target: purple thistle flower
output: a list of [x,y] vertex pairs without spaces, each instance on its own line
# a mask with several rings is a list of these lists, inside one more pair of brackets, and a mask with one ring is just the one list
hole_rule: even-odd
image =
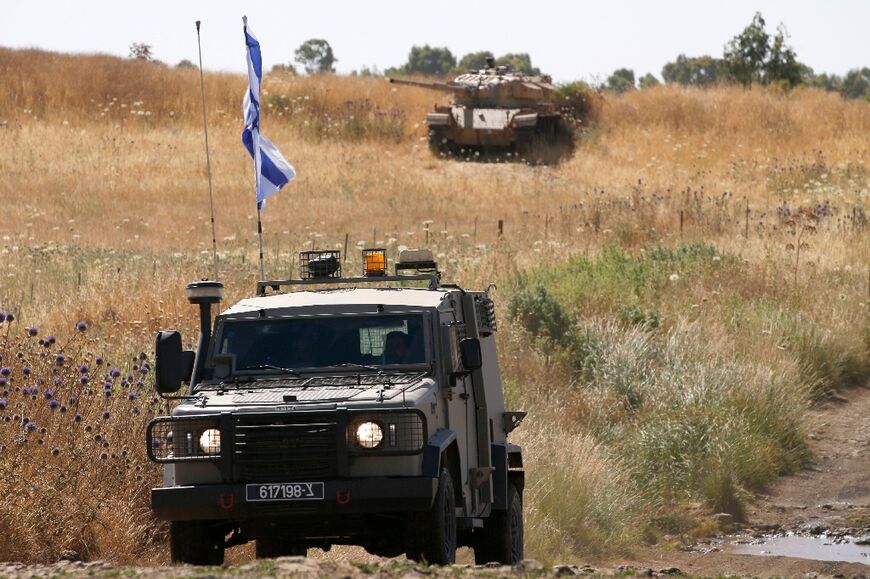
[[61,405],[59,409],[61,413],[65,413],[67,412],[67,408],[65,405]]
[[4,377],[0,377],[0,386],[5,386],[7,383],[8,382],[6,378]]
[[128,400],[135,400],[137,397],[135,393],[131,392],[127,395]]
[[7,313],[6,314],[6,320],[7,322],[11,322],[15,320],[15,317],[13,313],[9,312]]
[[38,329],[35,327],[27,327],[26,330],[27,334],[32,337],[36,336],[38,333]]
[[55,342],[56,344],[56,338],[54,335],[50,335],[45,340],[48,345],[53,345]]
[[138,406],[134,406],[131,411],[133,413],[131,414],[138,415],[140,412],[140,410]]
[[63,365],[65,361],[65,357],[63,353],[58,353],[55,357],[55,362],[57,366],[61,366]]
[[45,340],[41,338],[38,340],[38,344],[41,346],[45,346],[46,344]]
[[162,445],[162,443],[160,439],[158,439],[156,438],[152,440],[152,447],[155,448],[160,448]]
[[22,368],[22,372],[24,376],[28,376],[30,375],[32,371],[30,367],[29,366],[25,366]]
[[8,405],[8,399],[4,398],[0,398],[0,410],[5,409]]
[[53,391],[51,389],[47,389],[44,391],[44,395],[46,399],[52,399],[54,395]]
[[54,447],[51,452],[52,455],[56,457],[60,455],[61,452],[59,448],[58,447]]
[[142,375],[144,375],[148,374],[149,370],[149,369],[147,365],[143,365],[139,370]]
[[76,412],[73,417],[73,420],[76,422],[81,422],[82,418],[82,416],[80,413]]
[[5,376],[9,376],[11,373],[11,368],[7,367],[4,367],[0,368],[0,375]]
[[109,410],[104,410],[102,414],[102,418],[105,420],[110,418],[111,415]]
[[101,356],[97,356],[95,360],[95,363],[98,365],[102,365],[104,362],[104,358]]
[[77,330],[81,332],[87,331],[88,327],[88,326],[86,322],[84,321],[80,321],[76,323],[75,328]]
[[26,423],[25,428],[28,432],[32,432],[36,430],[37,429],[37,425],[35,422],[29,421],[27,422]]
[[89,376],[85,375],[82,375],[80,378],[80,383],[83,384],[87,384],[89,381]]
[[112,395],[112,390],[110,389],[105,389],[104,391],[104,395],[106,398],[110,398]]
[[113,378],[118,378],[121,374],[120,370],[116,368],[112,368],[111,370],[110,368],[109,375]]
[[51,410],[53,410],[57,409],[60,405],[60,403],[55,399],[51,399],[53,400],[50,400],[48,405]]
[[79,367],[79,371],[81,374],[85,374],[89,372],[89,367],[87,364],[83,364]]
[[6,317],[6,315],[4,312],[0,311],[0,323],[4,323],[2,322],[5,321]]

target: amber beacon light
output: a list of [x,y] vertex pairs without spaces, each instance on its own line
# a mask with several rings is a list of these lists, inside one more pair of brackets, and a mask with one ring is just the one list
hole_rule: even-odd
[[378,277],[386,275],[386,249],[365,249],[362,251],[363,263],[363,272],[365,277]]

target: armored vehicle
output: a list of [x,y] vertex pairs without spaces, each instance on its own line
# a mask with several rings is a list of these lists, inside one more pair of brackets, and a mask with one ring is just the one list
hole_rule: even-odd
[[471,291],[443,282],[429,250],[403,251],[390,275],[385,250],[364,250],[362,275],[348,278],[341,275],[342,259],[338,251],[308,251],[301,254],[301,279],[259,281],[255,297],[240,301],[212,319],[212,306],[221,300],[224,286],[211,280],[187,285],[188,300],[200,308],[200,333],[197,351],[184,351],[178,331],[162,331],[156,337],[155,386],[161,396],[178,401],[170,415],[156,418],[147,427],[148,458],[164,466],[163,485],[152,490],[152,507],[158,517],[170,521],[171,560],[191,564],[221,564],[227,547],[255,540],[257,557],[305,554],[309,548],[329,549],[336,544],[359,544],[373,554],[390,557],[405,554],[411,559],[436,564],[452,564],[458,546],[472,546],[478,562],[517,563],[523,556],[523,461],[521,449],[506,439],[525,414],[506,411],[496,350],[494,302],[488,291]]
[[571,152],[573,143],[572,129],[553,102],[554,89],[549,76],[532,76],[512,71],[506,66],[495,66],[494,59],[487,58],[487,68],[457,76],[452,82],[431,82],[390,78],[391,83],[427,88],[452,93],[453,101],[450,106],[438,105],[426,117],[430,146],[435,153],[442,155],[467,155],[482,152],[511,152],[531,162],[555,160]]

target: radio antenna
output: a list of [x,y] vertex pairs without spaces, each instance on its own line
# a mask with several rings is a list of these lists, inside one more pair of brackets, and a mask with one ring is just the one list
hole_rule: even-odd
[[197,33],[201,95],[206,158],[207,162],[208,187],[211,225],[213,257],[213,271],[215,281],[219,280],[218,271],[218,260],[216,244],[216,236],[215,217],[213,197],[212,176],[210,161],[210,157],[206,110],[206,101],[205,96],[200,33],[200,27],[201,23],[198,19],[195,23]]

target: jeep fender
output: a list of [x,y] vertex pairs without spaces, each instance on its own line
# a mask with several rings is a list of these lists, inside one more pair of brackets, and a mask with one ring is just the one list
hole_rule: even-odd
[[492,464],[494,468],[493,477],[493,484],[494,498],[492,508],[496,510],[504,510],[508,508],[507,500],[508,494],[508,480],[512,481],[521,494],[525,485],[521,447],[510,443],[491,443]]
[[[430,438],[423,450],[422,475],[437,479],[440,474],[441,464],[441,457],[450,445],[450,444],[456,440],[456,433],[450,429],[438,429]],[[457,481],[457,485],[461,485],[461,481]]]

